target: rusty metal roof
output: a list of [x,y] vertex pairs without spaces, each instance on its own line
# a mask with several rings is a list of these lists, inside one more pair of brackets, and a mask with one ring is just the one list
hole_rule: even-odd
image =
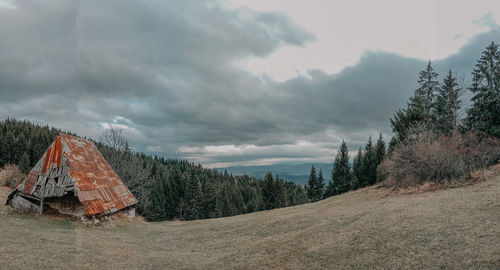
[[43,156],[43,166],[40,168],[35,167],[27,176],[22,187],[22,192],[28,194],[32,194],[34,190],[34,186],[40,174],[45,174],[48,169],[61,167],[62,160],[69,168],[69,176],[74,180],[76,193],[79,200],[84,206],[86,215],[107,214],[113,213],[119,210],[137,203],[136,199],[107,162],[97,148],[94,143],[86,140],[65,134],[61,134],[52,144]]

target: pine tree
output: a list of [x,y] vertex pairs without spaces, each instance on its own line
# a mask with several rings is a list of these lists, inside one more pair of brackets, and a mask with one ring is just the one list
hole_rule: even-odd
[[332,177],[328,185],[327,190],[326,197],[331,196],[339,194],[348,191],[351,187],[352,178],[351,169],[349,162],[350,157],[346,143],[343,140],[335,159],[332,171]]
[[363,155],[362,148],[360,147],[357,154],[354,159],[353,162],[353,169],[351,183],[351,189],[354,190],[359,188],[362,187],[363,173],[362,175],[363,159]]
[[364,151],[361,169],[361,181],[360,183],[361,187],[367,186],[375,183],[376,179],[376,158],[375,151],[373,145],[371,136],[370,135],[368,142],[365,147],[365,151]]
[[318,187],[318,177],[316,174],[316,170],[314,167],[314,165],[313,164],[311,168],[311,172],[309,175],[309,179],[307,182],[307,197],[309,197],[309,200],[314,201],[316,201],[317,196],[316,191],[318,190],[317,185]]
[[435,124],[436,130],[445,135],[450,135],[457,126],[458,124],[458,112],[460,108],[460,101],[459,97],[460,93],[456,79],[453,75],[452,71],[450,70],[447,75],[444,79],[442,84],[438,91],[434,106],[433,115],[434,113]]
[[335,162],[333,165],[332,173],[332,177],[328,182],[324,195],[324,198],[327,198],[338,194],[338,191],[337,184],[333,179],[333,170],[335,170]]
[[280,179],[278,175],[276,175],[275,180],[275,189],[274,189],[276,194],[275,195],[276,200],[275,204],[275,208],[279,208],[284,207],[286,206],[286,202],[284,184],[282,179]]
[[199,219],[200,216],[202,195],[201,190],[201,185],[198,177],[190,177],[185,195],[185,200],[186,204],[185,211],[185,218],[188,220],[192,220]]
[[275,198],[275,191],[274,193],[275,186],[273,177],[271,172],[270,171],[266,173],[263,185],[262,196],[264,207],[265,210],[272,209],[274,208],[276,199]]
[[15,156],[19,154],[21,154],[16,152],[16,141],[13,133],[11,132],[7,132],[5,138],[5,144],[6,148],[5,153],[5,163],[8,164],[16,164],[15,160],[19,159]]
[[165,204],[165,199],[164,195],[165,193],[163,188],[162,179],[156,176],[156,166],[153,165],[151,181],[152,181],[150,191],[147,207],[146,218],[149,221],[160,221],[165,219],[166,214],[164,206]]
[[467,112],[468,113],[465,124],[468,129],[474,129],[483,132],[487,135],[500,138],[500,52],[498,49],[498,45],[492,42],[483,52],[472,73],[472,84],[469,88],[473,95],[471,99],[472,105]]
[[393,132],[398,140],[403,140],[407,135],[409,128],[415,123],[422,122],[424,119],[420,113],[407,107],[408,108],[398,109],[390,120],[391,127]]
[[251,188],[246,190],[248,195],[247,206],[247,212],[249,213],[254,212],[259,210],[259,205],[261,201],[260,197],[259,199],[259,194],[257,190],[253,188]]
[[19,169],[20,169],[22,173],[27,174],[31,170],[30,161],[28,154],[25,151],[20,158]]
[[[18,165],[21,161],[22,156],[24,153],[28,154],[28,161],[29,159],[29,150],[31,147],[29,140],[30,139],[26,136],[16,137],[15,143],[14,154],[14,158],[13,163]],[[29,167],[29,162],[28,165]]]
[[383,180],[376,174],[377,173],[376,169],[380,163],[384,160],[386,153],[386,147],[385,142],[383,138],[381,133],[380,132],[379,137],[375,146],[375,167],[376,182],[379,182]]
[[246,213],[247,209],[240,190],[240,186],[238,185],[230,185],[229,184],[228,189],[231,195],[231,200],[236,210],[237,211],[233,214],[235,215],[241,213]]
[[215,210],[214,215],[217,217],[221,217],[223,216],[224,204],[224,199],[221,188],[220,187],[217,191],[216,195]]
[[323,198],[324,194],[325,185],[323,175],[321,168],[318,175],[317,183],[316,192],[315,190],[316,196],[316,200],[319,200]]
[[433,68],[430,60],[425,70],[420,71],[420,76],[418,80],[419,88],[415,91],[415,95],[410,100],[410,105],[409,107],[422,112],[424,119],[429,119],[435,96],[436,93],[439,88],[439,83],[436,79],[438,75]]
[[205,183],[203,191],[203,207],[204,217],[207,218],[213,218],[217,217],[216,210],[215,212],[216,204],[216,190],[215,183],[210,179],[208,179]]
[[431,111],[433,106],[436,93],[439,87],[439,83],[436,79],[438,75],[434,70],[430,60],[425,70],[420,71],[418,82],[419,86],[414,92],[414,94],[407,105],[407,108],[399,109],[390,120],[392,128],[398,140],[403,140],[407,135],[409,128],[418,123],[431,124],[433,121]]
[[[238,210],[235,204],[234,200],[232,200],[233,191],[231,190],[229,185],[226,182],[223,186],[223,193],[224,207],[222,211],[223,216],[232,216],[237,214]],[[226,175],[227,178],[230,175]]]
[[173,197],[172,184],[171,179],[169,179],[165,170],[166,169],[162,169],[160,173],[160,178],[163,179],[162,184],[163,192],[165,200],[163,207],[164,207],[165,211],[165,218],[168,219],[172,219],[174,218],[176,213],[174,205],[171,202],[173,201]]
[[1,168],[8,163],[8,158],[9,160],[8,153],[8,148],[9,148],[6,136],[6,134],[2,133],[0,133],[0,168]]
[[186,183],[188,178],[181,172],[180,167],[175,166],[172,170],[169,170],[169,177],[172,182],[172,203],[175,207],[174,212],[174,216],[182,219],[184,213],[183,213],[185,206],[184,194],[186,189]]

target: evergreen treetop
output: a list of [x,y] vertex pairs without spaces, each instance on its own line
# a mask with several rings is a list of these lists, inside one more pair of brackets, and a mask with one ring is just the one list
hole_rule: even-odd
[[314,165],[312,165],[307,185],[307,194],[308,196],[311,201],[316,201],[322,198],[323,194],[323,185],[319,180]]
[[321,168],[318,175],[318,177],[317,184],[315,193],[316,193],[317,198],[315,199],[319,200],[323,198],[325,185],[323,175]]
[[362,182],[363,174],[362,176],[363,158],[363,154],[362,149],[363,148],[359,147],[358,152],[353,161],[353,170],[351,182],[351,189],[356,189],[362,186]]
[[418,111],[422,113],[427,118],[430,114],[431,110],[434,99],[436,93],[439,88],[439,81],[437,80],[438,74],[433,69],[431,61],[429,61],[425,70],[420,71],[419,76],[418,83],[420,87],[415,90],[415,94],[410,100],[409,107]]
[[450,135],[457,126],[458,124],[458,112],[460,108],[460,89],[456,80],[456,78],[450,70],[445,77],[441,86],[438,90],[436,99],[434,105],[433,116],[434,114],[435,127],[439,132],[445,135]]
[[327,192],[326,196],[330,196],[339,194],[348,191],[351,187],[352,176],[351,172],[350,159],[348,150],[347,145],[344,140],[343,140],[339,149],[336,156],[333,167],[332,172],[332,177],[327,188]]
[[431,112],[434,105],[435,95],[439,88],[439,83],[437,80],[438,73],[434,71],[431,61],[429,61],[425,70],[420,71],[418,81],[419,87],[414,92],[414,94],[411,98],[406,108],[399,109],[390,120],[392,129],[395,134],[397,139],[401,141],[407,136],[408,129],[412,126],[418,123],[430,124],[433,121]]
[[375,177],[377,182],[380,182],[381,180],[377,174],[376,168],[384,159],[386,155],[386,145],[382,135],[380,132],[379,137],[375,146],[375,159],[374,163],[376,164],[375,167],[375,171],[376,177]]
[[472,83],[469,89],[474,95],[471,99],[472,105],[467,112],[468,114],[465,123],[466,127],[470,129],[474,129],[482,132],[489,136],[500,137],[500,52],[498,49],[498,45],[492,42],[482,53],[481,57],[477,62],[475,68],[472,73]]

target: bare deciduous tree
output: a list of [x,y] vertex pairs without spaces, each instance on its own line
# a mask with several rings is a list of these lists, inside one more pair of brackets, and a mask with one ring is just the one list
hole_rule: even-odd
[[111,128],[103,131],[99,139],[100,142],[114,149],[114,150],[121,151],[127,150],[126,148],[128,147],[128,143],[123,135],[123,129],[117,128]]
[[[468,103],[471,97],[469,91],[467,91],[470,85],[470,81],[468,77],[464,75],[463,75],[458,76],[457,74],[458,93],[458,97],[457,95],[458,100],[462,100],[462,104],[460,109],[454,111],[454,129],[457,129],[460,122],[464,119],[466,115],[466,111],[468,107]],[[464,99],[466,103],[464,105]]]
[[110,129],[106,129],[101,135],[99,139],[100,143],[109,147],[101,147],[100,150],[107,161],[113,169],[136,197],[139,202],[138,208],[142,208],[147,202],[148,196],[146,185],[149,174],[148,169],[144,167],[141,158],[137,155],[129,151],[129,145],[126,139],[123,135],[123,129],[112,128]]

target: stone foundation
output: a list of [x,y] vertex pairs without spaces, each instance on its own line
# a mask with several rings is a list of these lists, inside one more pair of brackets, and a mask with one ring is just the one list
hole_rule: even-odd
[[98,223],[114,220],[131,220],[135,218],[135,208],[136,207],[133,206],[126,208],[119,211],[115,213],[109,215],[91,216],[82,215],[80,218],[80,221],[85,224],[100,224]]
[[32,214],[40,213],[40,204],[30,200],[29,198],[22,197],[21,195],[17,194],[15,194],[10,201],[9,204],[15,211],[25,213],[34,213]]

